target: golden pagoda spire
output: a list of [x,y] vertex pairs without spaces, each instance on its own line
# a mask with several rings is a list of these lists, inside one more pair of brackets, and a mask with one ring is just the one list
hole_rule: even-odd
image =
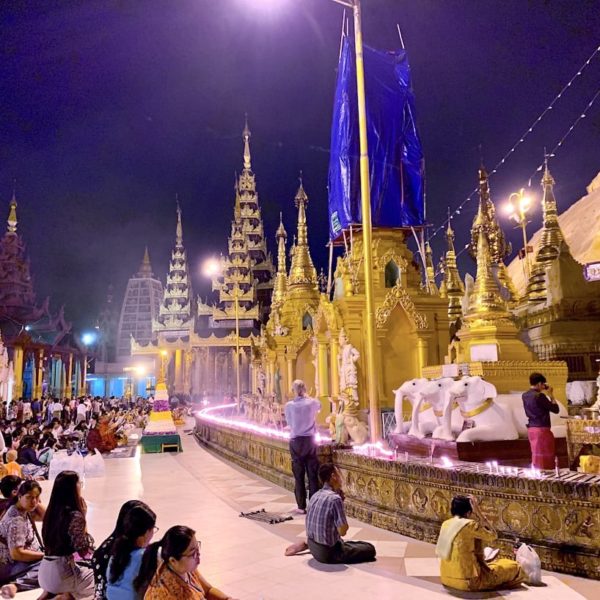
[[183,247],[182,221],[181,214],[181,210],[177,193],[176,196],[176,210],[177,214],[176,237],[176,247]]
[[527,294],[529,302],[542,302],[546,300],[547,294],[545,275],[545,268],[560,255],[561,251],[569,251],[558,221],[557,203],[554,194],[553,189],[555,182],[548,168],[548,158],[546,154],[544,172],[541,182],[543,193],[542,205],[543,209],[543,226],[539,248],[538,248],[527,287]]
[[17,206],[16,195],[16,191],[13,187],[13,193],[11,201],[9,207],[9,213],[7,221],[7,231],[10,233],[16,234],[18,221],[16,212]]
[[431,247],[429,241],[427,241],[425,247],[425,257],[426,273],[427,285],[428,289],[431,294],[436,294],[439,292],[437,286],[435,282],[435,271],[433,263],[433,255]]
[[497,276],[500,283],[507,291],[510,302],[514,302],[518,296],[515,286],[508,274],[504,260],[510,253],[512,249],[511,244],[506,240],[505,235],[497,220],[495,207],[491,199],[488,174],[483,165],[479,169],[479,201],[478,210],[471,229],[471,242],[469,250],[472,257],[476,259],[476,253],[479,231],[484,230],[486,234],[492,263],[497,269]]
[[283,303],[287,289],[286,246],[287,234],[282,221],[282,215],[280,212],[280,224],[276,232],[276,237],[278,244],[278,266],[275,281],[272,305],[280,305]]
[[490,322],[510,318],[506,302],[502,298],[498,284],[492,273],[493,260],[487,232],[481,227],[477,233],[477,271],[475,283],[469,299],[469,307],[464,319],[466,323],[472,324],[477,321],[485,321]]
[[302,176],[300,176],[300,185],[295,198],[295,204],[298,209],[297,239],[291,263],[289,283],[290,286],[303,284],[307,284],[316,289],[317,283],[317,274],[310,253],[308,245],[308,231],[306,219],[306,205],[308,202],[308,198],[303,187]]
[[244,147],[243,160],[244,158],[244,170],[249,171],[251,170],[251,157],[250,153],[249,140],[251,136],[251,133],[248,126],[248,116],[246,112],[245,119],[245,126],[243,131]]
[[462,299],[464,295],[464,285],[462,281],[458,270],[457,263],[456,253],[454,245],[455,234],[452,228],[449,217],[446,231],[447,249],[445,257],[444,276],[446,291],[449,300],[448,309],[448,315],[452,322],[462,316]]

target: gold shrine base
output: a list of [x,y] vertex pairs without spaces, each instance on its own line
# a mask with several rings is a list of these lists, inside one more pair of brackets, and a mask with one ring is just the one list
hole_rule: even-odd
[[[510,558],[515,541],[526,542],[535,548],[545,569],[600,579],[600,477],[583,476],[573,473],[541,480],[510,476],[488,474],[480,465],[478,473],[473,463],[461,463],[448,470],[417,459],[406,462],[382,460],[335,449],[327,445],[319,448],[320,461],[333,461],[343,473],[347,513],[361,521],[423,541],[435,543],[441,522],[447,518],[452,497],[458,494],[473,494],[479,498],[482,511],[498,531],[501,554]],[[196,436],[199,442],[222,457],[292,491],[293,483],[290,457],[287,442],[206,422],[196,416]]]

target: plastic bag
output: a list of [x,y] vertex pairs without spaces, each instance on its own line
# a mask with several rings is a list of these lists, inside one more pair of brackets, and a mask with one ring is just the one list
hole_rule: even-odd
[[541,561],[536,551],[530,546],[522,543],[516,552],[516,560],[520,565],[524,572],[530,584],[537,585],[542,584],[541,571]]
[[90,478],[95,477],[103,477],[105,474],[105,466],[104,459],[98,449],[95,449],[93,454],[89,454],[83,459],[84,465],[85,476]]
[[50,462],[48,478],[52,480],[61,472],[66,470],[75,471],[79,476],[82,481],[84,478],[84,466],[83,457],[77,452],[70,455],[66,450],[60,450],[62,451],[55,452]]

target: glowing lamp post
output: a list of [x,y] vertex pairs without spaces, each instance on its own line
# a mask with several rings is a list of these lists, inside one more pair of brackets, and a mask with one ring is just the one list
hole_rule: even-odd
[[[236,409],[239,415],[240,407],[241,390],[240,377],[240,340],[239,317],[239,299],[243,292],[236,282],[230,292],[234,300],[235,322],[235,336],[236,348],[235,361],[236,383]],[[220,276],[222,272],[221,262],[215,258],[210,258],[205,261],[202,268],[203,275],[211,279]]]
[[526,196],[524,188],[522,188],[517,192],[511,194],[508,201],[507,210],[509,216],[516,224],[516,226],[521,228],[523,239],[523,250],[524,254],[523,261],[523,269],[526,281],[525,284],[526,286],[530,276],[530,268],[527,247],[527,240],[526,227],[528,223],[527,214],[531,208],[532,203],[530,198]]

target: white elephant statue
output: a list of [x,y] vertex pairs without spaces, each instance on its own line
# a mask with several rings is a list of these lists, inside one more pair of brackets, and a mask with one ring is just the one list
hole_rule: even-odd
[[[525,412],[521,394],[515,393],[513,394],[501,394],[496,397],[495,402],[511,415],[515,426],[520,437],[528,438],[527,427],[528,419]],[[566,422],[564,417],[568,417],[568,412],[565,406],[560,402],[558,402],[559,410],[558,414],[551,413],[550,415],[552,432],[555,438],[566,438]]]
[[518,439],[519,435],[512,417],[512,413],[495,402],[497,392],[495,387],[478,376],[470,376],[454,382],[450,389],[450,395],[452,399],[457,401],[464,420],[473,422],[474,426],[461,432],[457,438],[457,442],[512,440]]
[[[438,424],[436,418],[430,405],[425,404],[422,393],[422,389],[429,381],[425,378],[416,378],[403,383],[398,389],[394,390],[395,398],[395,410],[396,424],[395,433],[407,433],[412,436],[419,438],[424,438],[427,434],[431,434]],[[412,404],[412,416],[410,422],[403,422],[403,401],[405,398]]]
[[449,391],[456,381],[450,377],[445,377],[436,379],[430,381],[422,387],[422,394],[426,402],[430,404],[438,426],[432,431],[432,438],[450,441],[455,440],[462,430],[464,422],[457,403]]

